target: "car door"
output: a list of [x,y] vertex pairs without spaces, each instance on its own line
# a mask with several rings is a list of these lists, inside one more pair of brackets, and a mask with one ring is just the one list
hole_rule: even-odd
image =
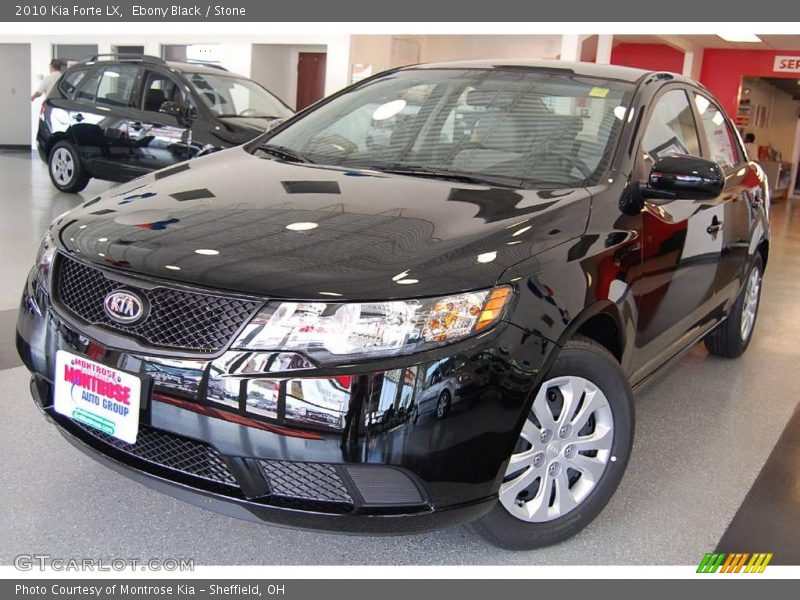
[[[699,330],[709,326],[709,316],[717,291],[717,274],[723,249],[722,224],[725,219],[724,202],[720,198],[711,201],[686,199],[674,200],[645,200],[642,211],[642,271],[633,289],[639,318],[636,336],[635,379],[674,351],[690,336],[699,334]],[[642,134],[633,177],[639,181],[645,181],[655,161],[669,155],[702,156],[701,139],[688,89],[683,86],[671,85],[664,88],[654,99]]]
[[128,122],[129,141],[133,164],[140,171],[147,172],[163,168],[191,158],[192,130],[182,117],[162,112],[162,107],[165,102],[176,103],[181,107],[186,107],[186,94],[177,80],[167,73],[148,69],[145,76],[139,108]]
[[747,182],[748,166],[745,153],[728,119],[716,103],[702,93],[695,91],[693,96],[701,132],[705,139],[704,156],[720,165],[724,172],[726,181],[722,197],[720,201],[723,215],[719,222],[717,235],[721,238],[721,253],[719,266],[716,274],[715,289],[718,296],[717,303],[721,304],[734,299],[740,287],[740,280],[744,275],[748,252],[752,222],[749,188]]
[[136,83],[141,71],[139,67],[132,65],[106,65],[89,68],[86,74],[77,85],[68,106],[69,132],[84,162],[95,176],[107,179],[121,181],[132,177],[128,163],[127,122],[134,108]]

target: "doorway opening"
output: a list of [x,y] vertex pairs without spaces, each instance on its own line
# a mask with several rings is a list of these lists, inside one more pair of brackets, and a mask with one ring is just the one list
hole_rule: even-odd
[[767,174],[773,199],[779,200],[800,194],[800,176],[797,171],[800,158],[800,78],[790,77],[758,77],[744,76],[742,80],[738,109],[734,119],[745,143],[749,158],[759,162]]

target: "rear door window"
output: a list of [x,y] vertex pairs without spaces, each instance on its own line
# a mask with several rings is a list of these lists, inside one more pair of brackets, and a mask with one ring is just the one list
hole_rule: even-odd
[[118,65],[105,68],[99,81],[96,96],[96,103],[116,107],[131,107],[135,105],[133,94],[136,82],[141,70],[139,67],[127,65]]

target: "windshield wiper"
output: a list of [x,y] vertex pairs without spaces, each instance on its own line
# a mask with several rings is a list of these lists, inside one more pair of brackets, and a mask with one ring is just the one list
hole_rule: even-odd
[[523,180],[510,177],[475,174],[443,169],[438,169],[417,165],[410,165],[399,163],[390,163],[370,166],[366,169],[387,173],[430,178],[478,184],[485,184],[503,187],[519,188],[523,187]]
[[313,161],[297,151],[280,145],[266,143],[258,146],[258,149],[266,153],[279,158],[295,162],[308,163],[313,163]]

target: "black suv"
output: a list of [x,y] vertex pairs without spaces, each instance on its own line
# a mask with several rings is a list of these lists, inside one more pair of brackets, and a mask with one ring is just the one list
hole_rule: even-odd
[[748,160],[732,124],[706,89],[678,75],[596,65],[530,61],[450,63],[397,69],[360,82],[246,144],[157,172],[110,191],[57,218],[46,235],[22,296],[17,341],[19,352],[31,373],[34,399],[67,440],[102,463],[147,485],[226,514],[295,526],[354,532],[410,532],[466,521],[492,542],[508,548],[530,548],[563,540],[588,524],[609,501],[628,463],[634,433],[633,390],[701,339],[713,354],[735,358],[745,351],[753,333],[769,248],[768,187],[760,166]]
[[267,130],[274,121],[291,115],[292,111],[280,100],[258,84],[219,67],[199,64],[166,62],[156,57],[137,55],[98,55],[89,58],[67,69],[42,106],[37,137],[40,156],[48,163],[51,180],[58,189],[65,192],[78,192],[84,188],[91,177],[122,182],[194,157],[247,142]]

